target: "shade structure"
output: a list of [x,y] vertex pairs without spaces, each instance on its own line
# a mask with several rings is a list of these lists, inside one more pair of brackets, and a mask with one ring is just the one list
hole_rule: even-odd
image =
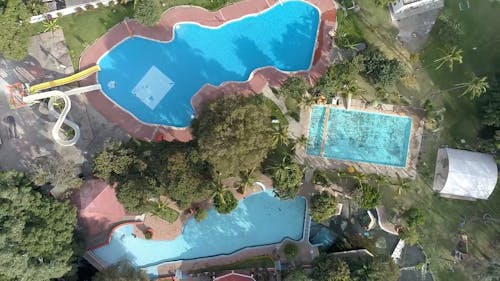
[[487,154],[462,150],[447,148],[441,148],[438,151],[434,181],[434,190],[444,197],[469,200],[486,199],[490,196],[496,186],[498,175],[498,169],[493,156]]
[[97,236],[100,236],[104,233],[114,224],[122,220],[126,214],[124,207],[117,200],[114,188],[101,180],[93,179],[85,182],[79,190],[72,195],[71,204],[77,208],[78,214],[78,224],[87,241],[91,240]]
[[255,281],[255,279],[251,276],[250,276],[243,274],[233,272],[216,278],[213,280],[220,281]]

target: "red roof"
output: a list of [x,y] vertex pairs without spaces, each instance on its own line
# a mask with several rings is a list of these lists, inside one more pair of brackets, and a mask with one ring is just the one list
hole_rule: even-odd
[[254,278],[250,276],[237,273],[231,273],[215,278],[216,281],[255,281],[255,279]]
[[108,230],[111,225],[123,219],[126,214],[124,208],[117,200],[114,188],[110,186],[103,180],[87,180],[78,191],[72,196],[71,201],[78,211],[78,224],[82,229],[86,239],[88,240],[95,236],[100,235]]

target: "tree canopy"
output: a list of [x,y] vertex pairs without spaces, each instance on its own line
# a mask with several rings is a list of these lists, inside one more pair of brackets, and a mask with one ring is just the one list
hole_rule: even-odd
[[126,261],[122,261],[101,271],[96,274],[92,279],[92,281],[148,281],[150,280],[146,272],[140,269],[135,268]]
[[29,41],[31,34],[31,25],[29,21],[31,15],[30,10],[22,0],[8,0],[6,1],[0,1],[0,25],[3,29],[0,33],[0,54],[3,54],[6,59],[22,60],[27,54]]
[[374,258],[368,263],[361,264],[352,270],[352,274],[353,280],[366,281],[364,280],[377,281],[395,281],[399,280],[400,275],[400,271],[398,267],[391,258],[385,255],[379,255]]
[[145,169],[144,163],[139,160],[133,149],[130,148],[124,145],[120,142],[111,142],[106,145],[94,158],[93,162],[95,175],[109,182],[118,182],[123,181],[123,177],[131,174],[131,171],[136,165],[140,171]]
[[337,204],[335,198],[327,192],[323,190],[323,192],[314,195],[311,199],[311,216],[313,221],[320,223],[327,220],[335,214],[337,208]]
[[116,188],[117,197],[120,202],[128,211],[133,212],[141,213],[145,211],[149,211],[149,207],[147,203],[151,197],[157,195],[154,191],[154,187],[156,184],[153,179],[147,179],[136,177],[138,178],[130,178],[125,183],[119,184]]
[[165,190],[165,194],[169,196],[172,200],[176,201],[179,206],[184,207],[188,206],[190,203],[208,198],[209,194],[210,194],[207,186],[207,182],[189,159],[187,153],[181,151],[177,151],[170,155],[166,155],[164,163],[158,174],[158,179]]
[[365,70],[364,61],[365,59],[363,55],[357,55],[350,61],[346,60],[335,64],[330,66],[326,74],[322,76],[316,84],[313,90],[314,93],[323,95],[327,97],[330,97],[338,92],[340,92],[347,87],[357,85],[356,78],[355,80],[356,75]]
[[307,277],[303,271],[297,269],[288,273],[284,279],[284,281],[313,281],[308,277]]
[[0,280],[47,280],[60,277],[71,270],[71,263],[73,255],[73,246],[74,242],[73,233],[76,223],[76,211],[68,204],[52,200],[33,190],[30,181],[22,174],[12,171],[0,172],[0,232]]
[[358,200],[359,203],[361,207],[362,208],[367,210],[375,208],[379,203],[380,205],[381,198],[382,196],[379,190],[375,187],[368,183],[361,183],[359,187]]
[[57,159],[48,159],[45,161],[41,161],[34,164],[31,169],[30,177],[34,184],[40,186],[48,184],[59,190],[64,190],[63,198],[68,198],[72,191],[79,188],[82,184],[82,179],[78,177],[81,169],[72,161]]
[[210,188],[212,192],[213,202],[215,208],[219,213],[224,214],[228,214],[234,210],[237,206],[238,202],[234,195],[228,188],[228,187],[223,184],[219,174],[210,184]]
[[323,254],[314,260],[313,268],[311,276],[313,280],[330,281],[351,281],[349,265],[345,262],[331,255]]
[[308,86],[302,77],[289,77],[283,84],[279,90],[279,94],[284,96],[286,97],[290,97],[296,100],[297,101],[301,101],[308,89]]
[[193,121],[193,132],[197,139],[199,150],[202,158],[212,165],[214,170],[221,173],[224,176],[238,176],[240,172],[259,167],[269,151],[272,147],[271,130],[271,114],[269,108],[265,106],[260,98],[255,96],[245,97],[238,95],[239,96],[224,97],[217,100],[206,105],[201,111],[198,118]]
[[147,26],[152,26],[156,24],[160,19],[162,12],[162,8],[161,4],[159,0],[134,0],[134,17],[141,23]]
[[485,125],[500,128],[500,88],[490,91],[487,95],[487,99],[486,103],[482,107],[482,123]]
[[385,57],[383,53],[375,49],[371,49],[364,57],[364,68],[363,72],[375,82],[383,86],[387,86],[393,84],[405,75],[405,70],[403,66],[397,59],[389,59]]
[[275,193],[282,199],[288,199],[295,198],[300,189],[302,184],[303,172],[302,167],[298,164],[284,159],[280,164],[272,168],[272,177],[274,189]]

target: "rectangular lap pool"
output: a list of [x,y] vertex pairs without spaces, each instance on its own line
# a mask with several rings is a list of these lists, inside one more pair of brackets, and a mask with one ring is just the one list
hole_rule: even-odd
[[308,136],[308,142],[306,153],[310,155],[342,160],[362,162],[401,167],[406,167],[407,156],[412,124],[412,119],[408,117],[354,110],[347,110],[339,108],[320,106],[314,106],[312,110]]

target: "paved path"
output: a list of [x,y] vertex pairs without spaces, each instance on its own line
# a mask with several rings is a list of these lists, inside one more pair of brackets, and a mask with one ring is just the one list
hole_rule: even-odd
[[376,209],[377,210],[378,222],[381,229],[391,234],[399,236],[399,234],[396,230],[395,226],[387,220],[386,215],[385,208],[382,206],[377,206]]

